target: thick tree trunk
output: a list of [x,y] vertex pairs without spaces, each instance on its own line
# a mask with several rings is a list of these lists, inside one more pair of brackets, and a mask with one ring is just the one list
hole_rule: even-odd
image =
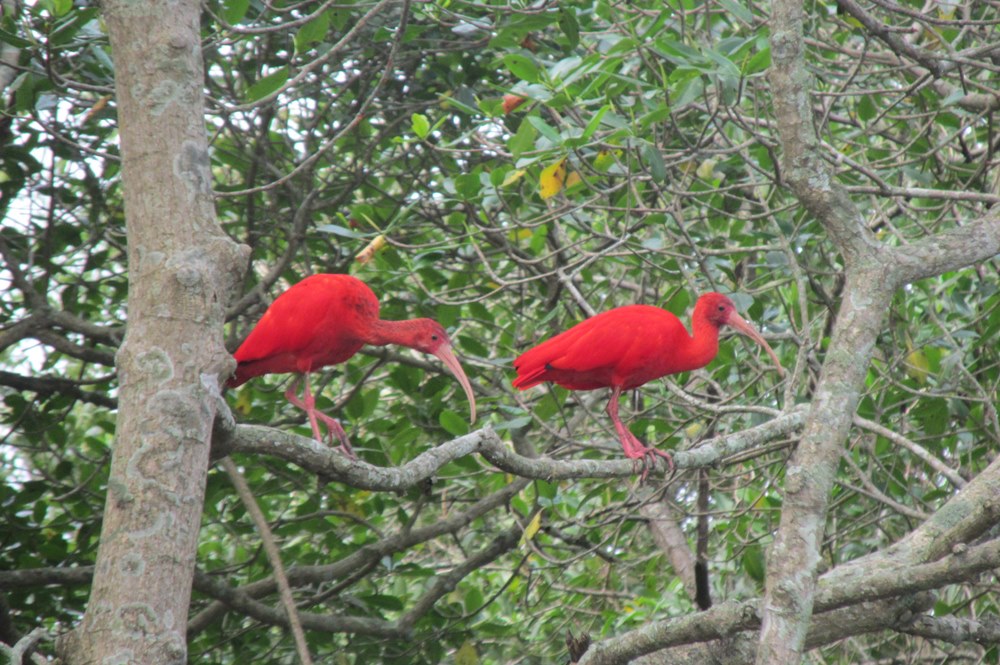
[[117,433],[97,563],[89,605],[81,625],[59,642],[59,654],[70,665],[86,663],[186,663],[185,630],[219,378],[231,365],[222,343],[223,306],[239,272],[245,253],[222,233],[215,220],[203,110],[199,17],[200,5],[194,0],[171,2],[106,0],[102,3],[114,57],[128,244],[129,286],[127,334],[116,358],[120,387]]

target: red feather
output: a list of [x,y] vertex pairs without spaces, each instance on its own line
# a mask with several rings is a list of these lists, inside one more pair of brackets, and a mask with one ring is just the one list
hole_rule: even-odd
[[346,435],[337,421],[316,409],[309,385],[309,373],[322,367],[346,361],[366,344],[376,345],[399,344],[438,356],[459,381],[470,401],[471,420],[475,421],[475,403],[471,385],[452,350],[449,338],[441,325],[430,319],[416,319],[404,321],[387,321],[380,319],[378,299],[369,287],[356,278],[341,274],[317,274],[302,280],[277,297],[248,336],[233,355],[238,364],[235,372],[226,385],[234,388],[254,377],[271,373],[299,373],[306,380],[302,399],[295,394],[296,380],[285,394],[287,399],[307,412],[316,439],[322,440],[317,421],[323,421],[331,432],[337,436],[345,453],[352,454]]
[[364,344],[379,315],[378,299],[368,286],[352,276],[339,274],[318,274],[303,279],[277,297],[234,354],[238,364],[236,372],[226,385],[234,388],[254,377],[270,373],[306,373],[324,366],[341,363],[353,356]]
[[662,376],[697,369],[709,363],[717,355],[719,328],[728,324],[761,344],[781,369],[776,356],[760,335],[736,313],[733,302],[719,293],[707,293],[698,298],[692,318],[693,335],[689,333],[677,317],[661,308],[645,305],[623,306],[597,315],[523,353],[514,362],[517,377],[512,384],[522,390],[549,381],[572,390],[590,390],[606,387],[613,388],[607,410],[618,432],[626,455],[631,458],[648,460],[651,455],[659,455],[669,460],[669,455],[643,444],[625,428],[618,417],[618,398],[622,391],[635,388]]

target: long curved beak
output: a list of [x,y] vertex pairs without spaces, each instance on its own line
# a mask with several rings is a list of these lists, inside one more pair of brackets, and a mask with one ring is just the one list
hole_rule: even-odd
[[441,360],[449,369],[461,385],[466,394],[470,404],[470,422],[474,423],[476,419],[476,404],[471,384],[449,344],[442,344],[433,354]]
[[764,348],[773,361],[780,376],[784,378],[784,371],[774,351],[756,329],[748,323],[733,310],[728,317],[727,324],[739,332],[747,336]]

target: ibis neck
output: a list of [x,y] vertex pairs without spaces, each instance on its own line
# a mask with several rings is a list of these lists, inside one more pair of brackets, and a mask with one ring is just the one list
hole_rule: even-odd
[[383,346],[391,344],[405,345],[416,336],[417,330],[416,322],[408,320],[398,321],[391,321],[378,319],[369,328],[363,338],[364,343],[375,346]]
[[692,329],[693,333],[688,344],[686,358],[690,370],[704,367],[717,355],[719,344],[719,327],[703,317],[695,316],[692,321]]

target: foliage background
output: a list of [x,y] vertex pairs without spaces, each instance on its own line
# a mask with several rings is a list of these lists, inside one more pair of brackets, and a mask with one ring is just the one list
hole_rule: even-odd
[[[235,347],[280,288],[314,272],[352,272],[381,294],[384,318],[434,317],[448,328],[479,395],[481,421],[470,427],[462,394],[434,362],[395,349],[368,353],[323,374],[321,407],[339,412],[363,461],[394,466],[482,425],[490,425],[522,455],[609,462],[621,456],[600,394],[512,390],[510,362],[523,349],[595,311],[633,302],[657,303],[685,318],[698,292],[730,292],[747,319],[763,330],[790,375],[781,382],[752,344],[732,338],[707,369],[647,385],[624,405],[633,432],[665,449],[691,449],[707,438],[756,426],[811,401],[844,285],[843,261],[826,230],[784,187],[767,73],[771,60],[767,5],[735,0],[525,3],[460,2],[266,3],[235,0],[205,4],[203,44],[217,212],[227,233],[253,248],[244,294],[230,306],[229,341]],[[564,660],[566,630],[607,637],[695,610],[685,572],[648,520],[648,505],[666,505],[689,550],[705,553],[715,600],[753,599],[763,591],[764,557],[782,505],[783,470],[795,433],[789,433],[707,468],[641,488],[629,477],[550,481],[517,479],[474,455],[450,461],[429,481],[396,492],[359,490],[276,456],[236,455],[282,547],[303,610],[337,620],[307,633],[313,654],[343,662],[550,662]],[[111,62],[97,6],[53,0],[18,8],[3,4],[5,111],[0,118],[1,276],[0,387],[5,480],[0,484],[0,569],[8,571],[0,598],[0,638],[9,644],[38,625],[57,631],[76,624],[85,607],[99,529],[115,421],[114,353],[127,318],[127,280]],[[807,64],[814,75],[813,118],[825,159],[880,243],[898,247],[978,219],[1000,200],[996,147],[996,6],[984,3],[873,3],[806,3]],[[835,485],[821,556],[828,569],[885,548],[916,528],[991,462],[1000,437],[996,405],[1000,319],[996,259],[900,289],[886,317]],[[220,608],[213,582],[251,592],[271,572],[254,528],[223,473],[210,472],[189,637],[192,662],[229,662],[253,652],[265,662],[293,662],[293,642],[259,607]],[[881,631],[826,645],[808,656],[816,662],[998,661],[997,648]],[[308,435],[301,415],[281,398],[288,377],[269,377],[227,395],[238,419]],[[977,620],[997,612],[992,574],[938,590],[931,615]],[[550,198],[541,197],[542,177],[562,162],[566,178]],[[364,266],[354,259],[377,234],[389,243]],[[529,100],[510,114],[501,108],[504,93]],[[258,602],[278,606],[273,592]]]

